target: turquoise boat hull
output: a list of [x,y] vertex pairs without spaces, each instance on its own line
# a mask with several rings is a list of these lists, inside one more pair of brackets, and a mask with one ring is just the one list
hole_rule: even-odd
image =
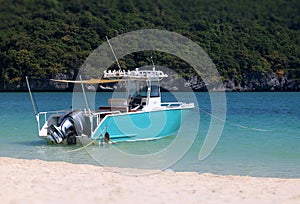
[[143,140],[159,139],[160,138],[176,134],[180,127],[184,117],[190,112],[191,108],[171,108],[173,109],[168,109],[153,111],[145,111],[131,112],[122,114],[118,114],[106,115],[98,126],[93,133],[91,138],[95,140],[102,140],[107,136],[110,142],[134,141]]

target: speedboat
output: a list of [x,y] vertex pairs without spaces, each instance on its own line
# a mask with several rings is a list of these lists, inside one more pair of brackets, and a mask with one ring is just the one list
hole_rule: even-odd
[[86,97],[84,84],[113,83],[120,82],[125,84],[126,94],[123,98],[115,97],[109,98],[106,106],[101,106],[92,111],[89,107],[82,109],[75,109],[59,111],[37,112],[36,103],[32,94],[28,78],[26,78],[27,83],[36,118],[39,137],[45,139],[50,143],[55,143],[59,144],[64,143],[71,144],[91,142],[112,143],[128,141],[152,140],[174,135],[177,133],[185,116],[195,107],[194,103],[176,102],[162,102],[161,96],[160,83],[161,80],[169,76],[163,72],[154,68],[146,70],[141,70],[137,68],[134,70],[105,70],[101,80],[95,79],[74,81],[62,80],[52,80],[55,82],[77,83],[82,85],[83,97]]

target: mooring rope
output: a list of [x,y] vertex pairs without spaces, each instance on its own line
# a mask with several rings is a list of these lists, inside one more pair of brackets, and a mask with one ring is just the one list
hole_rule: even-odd
[[100,132],[99,136],[98,136],[89,143],[79,148],[72,150],[67,151],[66,153],[69,153],[79,151],[86,148],[87,147],[91,145],[99,138],[100,138],[100,137],[103,133],[105,129],[106,131],[106,127]]
[[216,119],[228,124],[238,127],[246,129],[250,129],[251,130],[265,132],[270,131],[268,130],[262,129],[249,127],[242,125],[230,122],[219,117],[214,115],[211,113],[202,109],[199,107],[198,106],[199,111],[200,111]]

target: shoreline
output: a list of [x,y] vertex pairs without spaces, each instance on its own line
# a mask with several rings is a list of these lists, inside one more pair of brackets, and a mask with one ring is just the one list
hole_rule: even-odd
[[[266,89],[260,90],[242,90],[244,91],[238,90],[232,90],[226,89],[228,90],[213,90],[210,92],[216,93],[220,92],[231,93],[231,92],[238,93],[265,93],[263,92],[269,93],[267,92],[274,93],[295,93],[300,92],[300,89],[294,90],[270,90]],[[72,93],[74,92],[72,88],[72,90],[62,90],[56,89],[58,90],[54,90],[48,89],[50,90],[44,89],[46,90],[32,90],[33,93],[38,93],[45,92],[56,93],[54,92],[61,93]],[[190,91],[182,90],[174,90],[166,91],[162,90],[161,92],[185,92],[206,93],[210,91],[204,90],[194,90]],[[28,93],[28,90],[24,90],[0,90],[0,93]],[[87,90],[87,92],[95,92],[99,93],[106,92],[110,93],[115,92],[123,92],[125,91],[115,90],[103,90],[91,91]]]
[[91,203],[195,203],[293,203],[300,203],[300,178],[270,178],[242,176],[222,175],[218,175],[207,173],[185,172],[159,171],[158,173],[141,176],[132,176],[119,173],[109,168],[96,166],[87,164],[73,164],[65,162],[56,162],[48,161],[19,159],[4,157],[0,157],[0,199],[2,204],[11,203],[80,203],[84,202]]

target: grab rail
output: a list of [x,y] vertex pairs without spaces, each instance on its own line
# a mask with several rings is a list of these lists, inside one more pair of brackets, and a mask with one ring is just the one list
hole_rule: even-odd
[[160,106],[166,106],[168,107],[173,106],[181,106],[184,104],[181,102],[165,102],[160,104],[162,105]]

